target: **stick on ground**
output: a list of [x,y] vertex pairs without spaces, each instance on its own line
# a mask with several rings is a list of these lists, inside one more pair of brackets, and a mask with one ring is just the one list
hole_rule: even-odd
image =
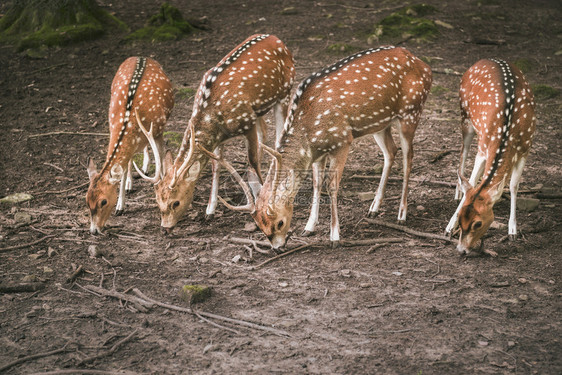
[[364,218],[364,220],[369,223],[373,224],[387,227],[401,231],[415,236],[433,239],[437,239],[442,240],[448,242],[456,242],[446,236],[437,234],[421,232],[401,225],[389,223],[383,221],[379,219]]
[[61,348],[47,352],[40,353],[27,356],[20,358],[0,367],[0,373],[1,373],[10,368],[18,364],[26,362],[34,359],[41,358],[57,354],[71,351],[75,351],[75,349],[67,349],[68,343]]
[[24,244],[18,245],[2,248],[0,248],[0,253],[23,248],[35,245],[44,241],[48,239],[57,236],[54,234],[52,235],[48,235],[30,243],[26,243]]

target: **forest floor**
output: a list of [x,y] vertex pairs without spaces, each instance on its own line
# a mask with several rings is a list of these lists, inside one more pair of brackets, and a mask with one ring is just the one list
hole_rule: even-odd
[[[128,196],[124,216],[111,216],[107,235],[91,236],[85,198],[88,180],[85,163],[89,155],[100,165],[107,149],[107,119],[111,81],[119,65],[129,56],[148,55],[160,62],[177,89],[176,104],[168,124],[167,145],[175,154],[191,113],[194,93],[204,73],[240,42],[254,33],[273,33],[286,43],[296,57],[297,81],[353,52],[389,42],[366,42],[376,23],[409,2],[393,1],[311,1],[171,0],[186,16],[207,20],[209,28],[173,42],[124,44],[122,35],[108,35],[96,41],[49,50],[44,59],[33,59],[0,45],[0,198],[15,193],[30,193],[34,199],[24,203],[0,206],[0,286],[29,282],[40,286],[36,292],[0,294],[0,373],[18,374],[74,368],[149,374],[335,373],[434,374],[562,374],[561,201],[554,198],[562,186],[562,97],[536,96],[537,134],[523,174],[520,197],[539,200],[538,208],[517,211],[520,239],[506,242],[509,200],[504,198],[493,208],[497,219],[484,245],[499,256],[460,257],[453,242],[413,235],[364,220],[378,182],[375,171],[383,162],[382,154],[370,136],[354,142],[343,177],[339,209],[343,240],[383,239],[384,245],[343,247],[313,246],[257,267],[275,254],[248,253],[248,249],[231,238],[266,240],[253,226],[251,217],[219,207],[214,221],[205,222],[204,210],[210,188],[210,171],[206,171],[196,190],[194,208],[170,236],[162,235],[152,186],[141,179],[134,180],[134,192]],[[461,141],[458,91],[461,74],[480,58],[497,57],[526,64],[527,81],[562,89],[562,7],[558,1],[429,1],[438,11],[427,18],[439,21],[439,35],[431,41],[393,40],[431,64],[434,80],[414,141],[415,151],[406,228],[441,235],[457,204],[453,196]],[[160,6],[151,0],[102,1],[103,5],[135,30]],[[401,154],[399,150],[379,219],[386,223],[396,222],[401,184]],[[185,284],[205,284],[213,290],[211,296],[191,309],[178,293]],[[329,205],[322,205],[319,232],[312,238],[291,237],[289,248],[305,243],[326,243],[329,237]],[[300,234],[309,214],[310,182],[300,191],[292,226]],[[242,171],[246,153],[241,139],[227,145],[227,155]],[[223,173],[221,191],[242,202],[244,197],[230,177]],[[135,288],[154,300],[181,307],[177,309],[132,300]],[[88,251],[95,247],[104,257],[91,257]],[[83,272],[69,282],[68,278],[80,267]],[[120,292],[116,299],[99,293]],[[231,323],[209,314],[238,320]]]

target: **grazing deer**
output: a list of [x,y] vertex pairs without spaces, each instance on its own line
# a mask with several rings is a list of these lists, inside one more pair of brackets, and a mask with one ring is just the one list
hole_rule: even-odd
[[413,153],[412,142],[419,119],[432,82],[432,75],[430,67],[403,48],[382,47],[363,51],[348,57],[310,76],[301,83],[292,98],[282,135],[276,144],[276,150],[263,148],[275,157],[265,183],[254,203],[248,187],[244,187],[248,201],[247,206],[229,208],[250,212],[259,227],[269,239],[274,249],[284,246],[290,226],[295,196],[303,179],[311,165],[313,170],[313,201],[310,216],[303,235],[313,233],[317,224],[321,186],[325,166],[329,162],[327,183],[331,202],[331,225],[330,238],[333,246],[337,246],[340,238],[337,205],[337,193],[351,143],[356,138],[372,134],[384,154],[384,166],[380,184],[368,213],[376,215],[382,200],[387,180],[397,149],[391,134],[391,125],[397,125],[403,152],[404,178],[398,220],[403,223],[406,219],[408,183]]
[[[463,75],[460,88],[462,138],[458,185],[455,197],[459,198],[461,189],[464,195],[445,232],[450,235],[460,223],[460,237],[457,249],[463,254],[468,254],[475,249],[494,219],[493,206],[500,199],[505,184],[510,178],[511,208],[507,235],[513,240],[517,237],[516,214],[516,197],[521,176],[531,145],[536,125],[533,94],[521,71],[513,65],[501,60],[479,60]],[[475,134],[478,134],[478,150],[470,180],[464,178],[464,168],[470,145]],[[469,118],[472,124],[466,123]],[[479,243],[481,250],[483,242]],[[480,183],[476,184],[482,176]]]
[[[286,103],[293,83],[295,71],[292,55],[285,45],[277,37],[270,35],[255,35],[248,38],[227,55],[213,68],[206,72],[197,91],[192,115],[187,127],[179,153],[173,163],[171,153],[167,153],[164,162],[164,178],[155,184],[157,203],[161,213],[161,226],[169,233],[191,206],[196,182],[210,158],[195,146],[195,142],[219,153],[223,142],[238,136],[245,136],[249,163],[249,178],[255,194],[263,182],[259,166],[260,160],[259,146],[263,139],[265,130],[265,122],[262,117],[274,106],[276,128],[281,129],[283,125],[283,107]],[[206,212],[209,218],[214,214],[217,203],[219,176],[219,164],[213,160],[213,173],[211,194]]]
[[[106,160],[101,170],[97,173],[94,161],[89,158],[87,171],[90,179],[90,184],[86,197],[86,202],[90,212],[90,233],[96,234],[101,232],[114,207],[118,216],[124,211],[125,191],[132,190],[131,162],[134,154],[144,149],[143,170],[148,170],[148,157],[147,142],[151,142],[156,164],[156,176],[161,172],[159,153],[163,147],[163,131],[173,106],[174,102],[172,85],[159,63],[150,58],[140,57],[130,57],[121,64],[113,80],[111,88],[111,98],[109,110],[110,140]],[[143,127],[142,123],[151,124],[150,133]]]

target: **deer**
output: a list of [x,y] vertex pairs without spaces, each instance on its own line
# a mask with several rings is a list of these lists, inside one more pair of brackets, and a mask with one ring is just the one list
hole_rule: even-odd
[[[111,87],[111,96],[108,116],[109,120],[110,138],[105,163],[98,173],[93,158],[88,158],[87,170],[90,182],[86,197],[86,201],[90,214],[90,232],[95,235],[101,233],[114,208],[117,216],[123,214],[125,203],[125,192],[132,190],[132,157],[143,149],[143,170],[147,172],[149,164],[148,144],[152,148],[156,166],[155,176],[161,175],[161,154],[164,144],[163,133],[165,125],[174,105],[173,86],[159,63],[151,58],[143,57],[130,57],[121,64],[113,79]],[[149,131],[143,124],[151,123]],[[144,178],[150,178],[143,173]],[[140,174],[138,167],[133,163]]]
[[[293,212],[294,200],[303,179],[312,166],[313,198],[310,215],[304,230],[304,236],[314,233],[318,221],[320,196],[326,165],[328,170],[326,182],[331,203],[330,239],[332,247],[338,247],[340,239],[340,231],[337,206],[338,189],[350,147],[354,139],[372,134],[384,157],[384,165],[380,183],[374,199],[369,209],[369,215],[376,215],[379,211],[388,178],[397,150],[391,131],[392,126],[397,128],[403,153],[403,185],[398,217],[399,222],[404,223],[407,215],[407,200],[409,176],[411,171],[413,154],[413,139],[432,81],[432,73],[430,67],[405,49],[390,46],[365,50],[345,58],[313,74],[300,83],[289,104],[289,111],[275,149],[263,145],[264,150],[273,156],[267,178],[255,201],[243,180],[229,169],[243,189],[248,201],[245,206],[232,206],[220,198],[229,209],[250,213],[257,225],[269,240],[274,250],[283,248],[287,241]],[[226,166],[227,162],[214,154],[215,159]]]
[[[508,228],[508,236],[511,241],[517,239],[516,202],[518,189],[524,166],[530,150],[536,127],[535,104],[532,91],[523,74],[516,66],[500,59],[484,59],[477,62],[462,75],[460,88],[461,127],[462,133],[461,154],[455,198],[462,198],[445,231],[450,237],[459,225],[460,235],[457,249],[461,255],[473,255],[483,252],[483,238],[494,219],[493,207],[501,197],[505,185],[509,179],[510,201],[510,214]],[[470,179],[464,176],[465,165],[472,140],[478,134],[478,149]],[[493,251],[487,253],[494,255]]]
[[239,136],[245,137],[249,165],[248,179],[255,195],[261,187],[263,180],[260,169],[260,146],[263,142],[266,131],[266,124],[263,116],[273,108],[276,130],[278,134],[283,125],[288,98],[293,84],[295,72],[293,56],[283,42],[275,36],[266,34],[256,34],[248,38],[229,53],[214,67],[205,73],[196,94],[192,114],[185,132],[177,157],[173,161],[171,152],[166,153],[163,162],[163,177],[154,183],[157,202],[161,216],[161,228],[169,234],[192,205],[194,190],[202,171],[211,159],[213,173],[210,198],[206,210],[206,218],[211,220],[216,210],[219,182],[220,164],[199,149],[198,144],[221,155],[224,142]]

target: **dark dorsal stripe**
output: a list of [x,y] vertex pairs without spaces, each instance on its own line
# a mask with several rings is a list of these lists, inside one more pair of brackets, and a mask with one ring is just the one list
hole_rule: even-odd
[[125,106],[125,113],[122,126],[116,143],[115,144],[111,155],[100,172],[100,176],[104,170],[110,165],[116,154],[121,143],[126,130],[129,123],[132,107],[133,100],[137,91],[140,81],[146,69],[146,65],[147,59],[144,57],[138,57],[135,68],[132,75],[131,80],[129,84],[126,103]]
[[216,80],[220,73],[224,71],[229,65],[233,63],[249,48],[259,42],[269,37],[269,34],[263,34],[255,37],[247,41],[236,50],[226,57],[223,63],[211,69],[207,75],[201,99],[201,104],[204,109],[207,105],[207,101],[210,97],[212,85]]
[[476,196],[480,193],[482,189],[489,185],[501,164],[504,160],[504,156],[509,138],[511,129],[513,125],[512,121],[515,101],[515,78],[511,69],[506,61],[495,59],[489,59],[500,67],[501,75],[501,85],[503,92],[505,95],[505,104],[503,111],[503,125],[501,129],[500,142],[494,158],[493,163],[489,171],[485,174],[484,178],[477,191]]
[[312,74],[300,83],[292,99],[288,116],[280,140],[280,146],[282,147],[286,142],[288,134],[291,133],[291,129],[298,104],[303,94],[308,87],[317,81],[342,68],[349,63],[360,57],[376,53],[382,50],[387,50],[394,49],[394,46],[387,46],[368,49],[342,59],[332,65]]

